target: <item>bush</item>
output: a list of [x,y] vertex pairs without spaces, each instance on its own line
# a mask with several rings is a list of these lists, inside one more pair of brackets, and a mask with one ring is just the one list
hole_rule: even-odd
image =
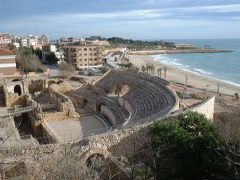
[[153,125],[151,129],[152,145],[156,160],[156,166],[154,170],[157,178],[162,179],[167,179],[170,177],[188,179],[194,179],[215,177],[223,172],[223,168],[225,163],[218,155],[215,150],[216,146],[214,142],[219,138],[213,126],[204,115],[199,114],[195,112],[190,112],[186,114],[172,119],[171,118],[171,122],[167,123],[157,122]]

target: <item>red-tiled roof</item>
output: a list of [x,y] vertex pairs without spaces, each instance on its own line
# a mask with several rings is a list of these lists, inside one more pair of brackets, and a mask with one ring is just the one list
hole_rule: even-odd
[[3,55],[15,55],[12,51],[2,48],[0,48],[0,56]]

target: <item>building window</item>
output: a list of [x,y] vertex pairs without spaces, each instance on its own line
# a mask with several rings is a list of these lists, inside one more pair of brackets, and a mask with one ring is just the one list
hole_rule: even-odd
[[87,61],[87,59],[84,60]]
[[84,48],[84,51],[87,51],[87,48]]

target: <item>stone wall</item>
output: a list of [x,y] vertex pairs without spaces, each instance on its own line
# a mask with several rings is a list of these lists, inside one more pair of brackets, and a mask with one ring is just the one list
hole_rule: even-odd
[[61,114],[64,116],[76,117],[80,117],[79,116],[78,112],[77,114],[74,107],[70,99],[66,96],[56,91],[55,90],[55,89],[50,88],[49,90],[49,94],[52,101],[56,104],[57,104],[58,108],[59,111],[63,113]]
[[44,87],[45,89],[45,84],[44,80],[40,80],[42,79],[39,80],[31,81],[28,86],[29,92],[30,94],[34,94],[36,92],[44,91],[45,90]]
[[[148,145],[150,139],[149,132],[153,121],[149,121],[151,122],[135,125],[130,126],[132,127],[127,127],[98,135],[95,135],[90,137],[71,144],[59,144],[45,145],[30,147],[25,147],[21,149],[17,148],[17,147],[6,150],[0,149],[0,153],[10,157],[15,156],[20,156],[40,157],[52,155],[65,152],[66,150],[73,153],[78,153],[81,158],[86,159],[93,154],[98,153],[103,154],[105,157],[109,155],[118,156],[122,156],[131,157],[135,153],[141,150],[144,146]],[[202,113],[208,117],[213,117],[214,97],[196,105],[195,105],[184,111],[178,111],[173,114],[170,114],[161,119],[162,121],[167,120],[172,117],[177,116],[188,111],[197,111]]]
[[49,127],[48,126],[46,123],[42,123],[42,133],[43,137],[47,139],[49,142],[54,143],[59,143],[62,141],[57,137],[59,136],[56,136],[52,129]]
[[116,125],[116,118],[113,113],[107,106],[103,105],[101,107],[101,112],[106,116],[113,126]]
[[215,96],[208,99],[202,103],[195,107],[189,110],[193,111],[203,114],[210,120],[212,121],[213,119],[214,113],[215,97]]
[[[3,85],[3,89],[5,104],[6,106],[11,107],[17,105],[24,105],[25,103],[25,95],[29,93],[28,92],[27,83],[26,82],[16,81],[14,82],[9,82]],[[20,94],[14,92],[14,90],[16,86],[18,86],[20,91]]]
[[97,111],[97,106],[96,102],[89,99],[87,99],[87,108],[91,109],[95,114]]

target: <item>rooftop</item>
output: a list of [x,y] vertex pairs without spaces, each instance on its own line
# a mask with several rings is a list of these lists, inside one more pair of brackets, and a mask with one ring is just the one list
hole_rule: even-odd
[[87,47],[94,47],[92,48],[97,47],[104,47],[100,45],[78,45],[76,46],[64,46],[64,48],[74,48],[75,49]]
[[0,56],[9,55],[16,55],[11,51],[9,50],[4,48],[0,48]]

